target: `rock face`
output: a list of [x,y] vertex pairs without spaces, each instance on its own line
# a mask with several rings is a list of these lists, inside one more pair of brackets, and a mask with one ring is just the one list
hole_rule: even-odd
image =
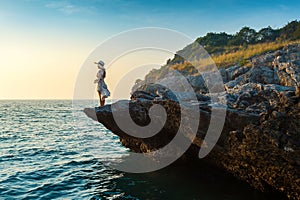
[[[258,189],[264,191],[271,191],[275,190],[285,194],[289,199],[300,199],[300,44],[286,46],[280,50],[251,58],[252,67],[242,67],[234,66],[220,70],[224,82],[225,92],[217,95],[220,105],[224,99],[227,107],[225,123],[222,132],[217,144],[205,159]],[[148,114],[151,107],[156,104],[162,105],[166,109],[167,115],[167,120],[161,131],[155,136],[148,138],[138,138],[130,136],[121,130],[115,122],[113,118],[111,105],[96,108],[96,116],[93,108],[88,108],[84,110],[87,115],[98,121],[118,136],[123,145],[136,152],[149,152],[160,148],[172,140],[176,134],[180,123],[181,114],[178,99],[169,91],[154,84],[150,84],[141,91],[134,92],[129,103],[129,108],[123,100],[115,103],[114,109],[121,113],[129,109],[132,119],[139,125],[147,125],[150,120]],[[191,140],[192,144],[184,156],[196,159],[200,148],[205,144],[204,138],[210,121],[212,108],[217,105],[211,105],[211,96],[207,93],[201,77],[196,74],[187,76],[196,93],[198,102],[190,102],[186,94],[181,94],[187,105],[196,103],[200,111],[200,123],[196,137]],[[189,109],[188,105],[185,109]]]

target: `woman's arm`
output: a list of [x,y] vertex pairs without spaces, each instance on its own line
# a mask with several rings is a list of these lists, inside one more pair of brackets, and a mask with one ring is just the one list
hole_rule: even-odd
[[94,83],[99,83],[101,79],[101,72],[100,71],[102,70],[99,70],[96,75],[97,79],[94,80]]

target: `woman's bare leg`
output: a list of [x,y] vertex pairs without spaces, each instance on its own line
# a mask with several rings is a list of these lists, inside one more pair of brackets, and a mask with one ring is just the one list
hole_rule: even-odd
[[99,98],[100,102],[100,106],[102,106],[102,101],[101,92],[98,91]]
[[102,97],[101,104],[101,106],[104,106],[105,102],[105,98]]

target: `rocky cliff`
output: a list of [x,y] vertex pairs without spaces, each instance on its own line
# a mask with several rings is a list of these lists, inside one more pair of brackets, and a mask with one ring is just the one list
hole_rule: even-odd
[[[300,44],[293,44],[276,51],[267,53],[251,58],[252,67],[243,67],[235,66],[220,69],[225,88],[225,92],[217,95],[221,103],[224,98],[227,107],[225,123],[220,137],[215,147],[205,159],[258,189],[262,191],[276,190],[284,194],[291,199],[300,199],[300,93]],[[122,101],[116,102],[113,107],[119,113],[125,112],[129,109],[131,117],[138,125],[145,126],[150,122],[149,109],[154,105],[159,104],[165,108],[167,115],[167,119],[162,129],[154,136],[147,138],[139,138],[131,136],[122,131],[114,121],[111,105],[95,108],[87,108],[83,111],[90,117],[97,120],[114,133],[119,136],[122,144],[135,152],[151,152],[168,144],[175,136],[180,125],[182,112],[189,112],[189,104],[198,105],[200,114],[200,121],[196,137],[191,139],[192,144],[183,156],[193,159],[199,159],[197,156],[200,148],[206,148],[204,139],[211,117],[212,108],[217,105],[211,104],[211,97],[208,93],[201,74],[186,75],[189,82],[194,88],[198,102],[190,101],[187,94],[184,100],[187,106],[182,110],[182,106],[170,91],[155,84],[151,84],[141,87],[133,93],[130,102]]]

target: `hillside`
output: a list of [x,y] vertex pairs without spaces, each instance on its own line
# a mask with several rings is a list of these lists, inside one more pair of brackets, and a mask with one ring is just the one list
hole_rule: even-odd
[[257,55],[271,51],[277,50],[288,44],[299,42],[300,38],[300,22],[295,20],[295,21],[290,22],[285,26],[281,28],[277,29],[272,29],[270,26],[257,31],[249,27],[243,27],[240,31],[233,35],[224,32],[218,33],[208,33],[204,36],[196,39],[195,42],[187,46],[183,49],[179,51],[172,60],[168,60],[167,64],[170,65],[174,64],[183,63],[184,61],[179,55],[186,55],[188,60],[196,60],[203,55],[199,51],[197,47],[194,43],[200,43],[205,49],[211,56],[219,68],[220,67],[226,67],[234,65],[244,65],[248,63],[250,58]]
[[[289,23],[283,27],[278,29],[272,29],[271,27],[263,28],[257,32],[253,29],[246,27],[242,28],[240,31],[233,35],[222,32],[223,33],[207,33],[205,36],[197,38],[193,43],[178,51],[175,55],[173,59],[169,59],[166,64],[159,69],[153,69],[146,75],[144,80],[136,79],[136,83],[132,90],[134,90],[145,83],[154,83],[174,69],[180,71],[185,76],[189,75],[192,76],[198,73],[196,69],[188,62],[178,55],[185,55],[186,59],[198,61],[200,56],[202,58],[201,62],[204,63],[203,58],[208,54],[199,51],[198,44],[199,42],[209,54],[218,68],[226,68],[232,66],[245,66],[249,67],[252,65],[251,60],[256,56],[276,51],[281,49],[288,45],[299,44],[300,42],[300,22],[295,20]],[[211,63],[210,58],[207,57],[208,63]]]

